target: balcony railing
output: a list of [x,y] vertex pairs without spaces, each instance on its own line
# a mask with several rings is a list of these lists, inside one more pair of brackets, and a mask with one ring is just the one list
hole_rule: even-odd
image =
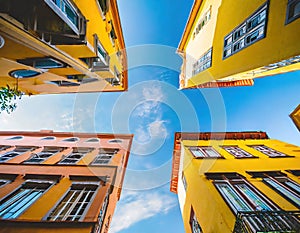
[[234,228],[233,233],[300,233],[300,211],[254,211],[252,212],[238,212],[236,222]]

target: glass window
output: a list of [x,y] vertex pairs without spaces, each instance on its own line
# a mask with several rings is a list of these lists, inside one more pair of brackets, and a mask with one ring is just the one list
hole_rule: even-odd
[[121,139],[111,139],[113,140],[109,140],[108,143],[121,143],[124,141]]
[[111,160],[117,152],[117,150],[116,149],[110,150],[100,149],[99,153],[91,164],[92,165],[96,165],[109,164]]
[[0,201],[0,218],[5,219],[14,219],[18,217],[20,215],[36,201],[52,184],[53,183],[47,182],[39,182],[29,181],[24,184],[18,189]]
[[266,197],[251,185],[247,181],[242,178],[237,178],[230,180],[224,177],[224,180],[215,180],[214,183],[216,187],[220,193],[227,203],[236,214],[239,211],[255,211],[268,210],[272,210],[276,208]]
[[224,59],[238,52],[242,49],[252,44],[265,37],[266,33],[267,15],[268,5],[266,3],[256,11],[256,12],[243,22],[235,29],[227,35],[224,39],[223,58]]
[[193,65],[193,75],[195,75],[211,67],[212,63],[212,48],[210,48],[207,52],[200,57]]
[[283,176],[280,176],[276,177],[265,175],[267,176],[263,178],[264,183],[265,183],[279,193],[285,197],[289,200],[299,208],[300,206],[300,185],[287,177]]
[[98,2],[102,12],[103,12],[104,16],[107,12],[108,10],[108,4],[107,0],[98,0]]
[[75,137],[73,137],[69,138],[63,139],[63,141],[68,142],[75,142],[79,141],[79,138]]
[[213,147],[209,146],[200,146],[196,147],[189,147],[189,149],[196,158],[215,158],[222,157],[218,152],[213,149]]
[[237,158],[249,158],[254,157],[253,155],[237,146],[222,146],[222,148],[232,155]]
[[286,157],[289,156],[281,152],[275,150],[264,145],[247,145],[250,147],[266,155],[267,155],[272,158],[279,157]]
[[24,138],[23,136],[14,136],[12,137],[11,137],[5,140],[20,140]]
[[202,230],[198,221],[196,217],[195,213],[193,209],[193,207],[191,207],[190,220],[190,224],[192,232],[193,233],[202,233]]
[[182,179],[183,185],[185,190],[187,190],[187,184],[186,179],[184,175],[184,173],[182,173]]
[[39,140],[53,140],[57,139],[53,136],[46,136],[48,137],[44,137]]
[[65,87],[80,86],[80,83],[66,81],[64,80],[58,80],[56,81],[50,81],[47,83],[52,84],[56,84],[54,85]]
[[10,76],[16,78],[29,78],[34,77],[42,73],[37,71],[31,70],[19,69],[21,70],[15,70],[9,73]]
[[82,159],[85,155],[86,154],[92,150],[94,150],[91,148],[73,148],[73,149],[72,153],[67,156],[61,160],[58,164],[75,164]]
[[17,156],[32,150],[37,149],[34,147],[27,147],[17,146],[14,150],[6,152],[2,154],[0,154],[0,163],[3,162],[5,162]]
[[85,141],[86,142],[91,142],[95,143],[100,142],[100,139],[98,138],[90,138]]
[[0,187],[1,187],[5,185],[10,182],[11,182],[11,180],[5,179],[0,179]]
[[57,60],[53,58],[47,57],[44,57],[40,58],[33,58],[18,60],[18,62],[26,65],[31,66],[35,68],[42,69],[60,68],[67,66],[64,63]]
[[66,16],[72,23],[74,25],[77,27],[78,27],[78,21],[79,17],[75,9],[68,0],[52,0],[58,8],[62,14]]
[[43,162],[53,155],[63,150],[63,148],[59,147],[44,147],[44,149],[40,152],[31,155],[31,157],[27,160],[23,162],[25,163],[41,163]]
[[70,189],[63,198],[56,206],[51,212],[47,219],[51,221],[79,221],[84,215],[89,205],[92,201],[94,195],[96,191],[99,186],[99,183],[95,184],[89,183],[73,183]]
[[286,20],[286,24],[290,23],[291,22],[300,17],[300,0],[289,0],[288,3],[287,7]]

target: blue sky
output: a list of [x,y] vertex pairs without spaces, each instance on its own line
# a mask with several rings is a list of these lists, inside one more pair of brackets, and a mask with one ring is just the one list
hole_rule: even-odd
[[263,78],[255,80],[255,85],[250,87],[211,89],[178,90],[178,76],[181,63],[181,59],[175,53],[193,2],[192,0],[162,0],[158,1],[148,0],[118,0],[119,9],[128,56],[129,66],[129,91],[122,93],[103,93],[51,95],[24,97],[19,101],[17,110],[9,115],[3,112],[0,116],[0,130],[29,130],[52,129],[57,131],[131,133],[135,135],[122,195],[112,222],[111,233],[141,233],[166,232],[183,233],[184,231],[176,195],[169,192],[169,184],[171,169],[174,132],[179,131],[235,131],[258,130],[266,131],[270,137],[282,140],[293,144],[300,145],[299,133],[288,116],[300,102],[300,71]]

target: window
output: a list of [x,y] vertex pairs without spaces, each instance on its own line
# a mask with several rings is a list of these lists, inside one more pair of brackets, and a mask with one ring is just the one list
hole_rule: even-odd
[[88,139],[84,142],[88,142],[95,143],[100,142],[100,139],[98,138],[90,138]]
[[288,2],[286,16],[286,24],[290,23],[300,17],[300,0],[289,0]]
[[23,136],[13,136],[15,137],[11,137],[5,140],[20,140],[24,138]]
[[75,164],[85,156],[85,154],[86,154],[92,150],[92,148],[73,148],[73,152],[64,158],[58,163],[61,164]]
[[269,156],[270,158],[281,157],[287,157],[289,156],[281,152],[275,150],[264,145],[247,145],[250,147],[264,154]]
[[48,189],[53,184],[50,182],[28,181],[27,181],[18,189],[0,201],[0,218],[5,219],[13,219],[18,217],[19,216],[28,208]]
[[242,149],[237,146],[222,146],[223,149],[227,151],[227,152],[231,154],[236,158],[253,158],[254,156],[246,151]]
[[98,0],[99,5],[103,14],[105,15],[106,14],[108,10],[108,5],[109,7],[108,2],[107,0]]
[[46,4],[47,3],[52,6],[53,4],[54,6],[52,7],[61,18],[65,18],[71,23],[68,23],[71,28],[71,25],[74,29],[74,26],[77,30],[78,31],[79,22],[79,18],[80,18],[75,7],[67,0],[46,0]]
[[121,143],[124,141],[121,139],[111,139],[113,140],[109,140],[108,143]]
[[100,149],[99,153],[91,164],[92,165],[96,165],[109,164],[111,160],[117,152],[119,150],[115,149]]
[[25,163],[41,163],[43,162],[53,155],[63,150],[65,148],[57,147],[44,147],[44,149],[42,151],[31,155],[31,156],[32,157],[27,160],[23,162]]
[[185,190],[187,190],[187,184],[186,179],[184,175],[184,173],[182,173],[182,179],[183,185]]
[[11,159],[17,156],[26,152],[31,151],[37,148],[33,147],[17,146],[14,150],[6,152],[7,153],[0,154],[0,163],[2,162],[6,162],[6,161]]
[[232,178],[228,177],[224,176],[218,178],[214,180],[214,184],[217,189],[220,193],[226,202],[236,214],[240,211],[253,211],[272,210],[276,208],[269,200],[267,200],[265,196],[257,190],[251,185],[243,178],[239,176]]
[[190,219],[189,223],[190,221],[190,225],[191,227],[192,233],[202,233],[202,231],[199,223],[194,212],[193,207],[191,207]]
[[68,142],[74,142],[79,141],[79,138],[75,137],[73,137],[69,138],[63,139],[63,141]]
[[58,80],[54,81],[50,81],[47,83],[51,84],[54,84],[58,86],[65,87],[76,86],[80,86],[80,83],[66,81],[64,80]]
[[47,219],[51,221],[78,221],[82,219],[88,208],[98,187],[101,185],[98,183],[88,182],[90,183],[73,183],[71,187],[60,202],[56,206],[51,212]]
[[8,150],[6,149],[11,148],[11,146],[5,145],[0,145],[0,152],[4,150]]
[[212,48],[210,48],[207,52],[200,57],[193,65],[193,75],[195,75],[211,67],[212,63]]
[[251,16],[247,19],[235,29],[227,35],[224,39],[223,59],[224,59],[230,56],[244,48],[252,44],[265,37],[266,33],[267,17],[268,6],[266,2],[262,7],[261,7]]
[[53,136],[46,136],[48,137],[44,137],[39,140],[53,140],[57,139]]
[[66,67],[66,64],[53,58],[47,57],[43,57],[41,58],[33,58],[18,60],[18,62],[26,65],[34,67],[34,68],[43,69],[59,68]]
[[100,228],[99,232],[100,232],[102,227],[106,212],[108,204],[109,196],[108,194],[107,194],[103,203],[102,207],[101,207],[98,219],[99,225],[99,230]]
[[279,172],[276,174],[272,174],[264,173],[263,182],[265,183],[273,189],[285,197],[299,208],[300,206],[300,185],[289,178],[285,176],[285,174]]
[[12,180],[4,179],[0,179],[0,187],[4,186],[5,185],[11,181]]
[[189,149],[196,158],[220,158],[221,156],[218,152],[213,149],[213,147],[209,146],[200,146],[196,147],[189,147]]
[[19,69],[21,70],[15,70],[9,73],[10,76],[14,78],[29,78],[34,77],[41,74],[42,73],[37,71],[31,70]]
[[94,34],[94,44],[97,57],[87,58],[86,57],[86,62],[92,70],[93,71],[103,71],[109,69],[109,64],[110,58],[104,47],[101,43],[97,35],[98,34]]

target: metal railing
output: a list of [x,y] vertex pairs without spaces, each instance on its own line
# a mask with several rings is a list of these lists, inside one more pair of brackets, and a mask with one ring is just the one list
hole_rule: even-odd
[[248,212],[238,212],[236,222],[234,228],[233,233],[300,233],[300,211],[254,211]]

